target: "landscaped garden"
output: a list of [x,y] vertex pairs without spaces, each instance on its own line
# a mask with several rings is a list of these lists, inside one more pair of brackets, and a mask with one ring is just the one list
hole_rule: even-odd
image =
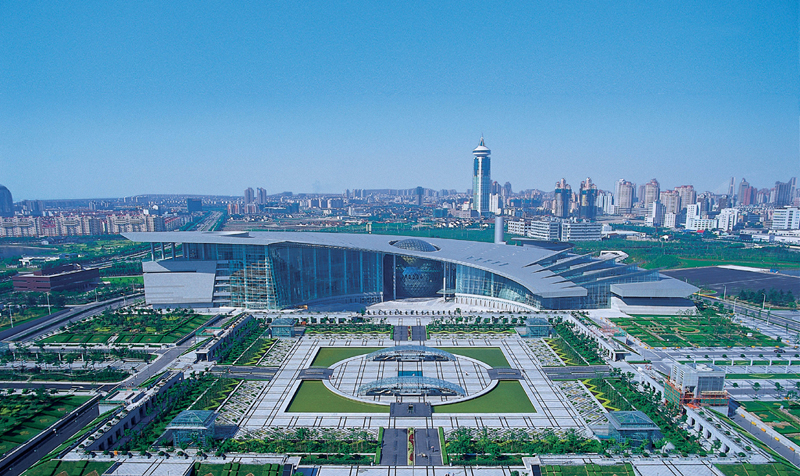
[[714,465],[726,476],[800,476],[800,470],[792,466],[782,463],[770,463],[753,465],[748,463],[726,464],[720,464]]
[[103,474],[106,470],[112,466],[113,461],[89,461],[85,460],[71,461],[51,460],[28,469],[23,475],[26,476],[98,476]]
[[55,313],[62,308],[51,307],[49,312],[47,307],[43,306],[39,307],[29,307],[25,306],[17,309],[12,309],[10,313],[8,309],[4,309],[0,315],[0,331],[1,331],[11,328],[12,320],[14,326],[18,326],[28,321],[47,315],[51,312]]
[[[245,353],[250,354],[245,357],[249,360],[255,358],[257,353],[261,348],[262,343],[257,342],[268,328],[267,324],[262,321],[258,321],[253,319],[248,322],[243,330],[244,334],[237,339],[230,347],[223,352],[218,360],[218,364],[229,365],[241,359]],[[260,347],[252,349],[256,345]]]
[[46,338],[40,341],[45,344],[105,344],[116,335],[115,344],[158,344],[173,343],[195,330],[207,321],[211,316],[200,315],[186,309],[163,313],[153,310],[141,309],[125,309],[113,311],[107,310],[102,314],[91,319],[80,321],[68,327],[65,331]]
[[393,331],[393,326],[386,324],[356,324],[346,323],[340,324],[306,324],[305,335],[328,334],[384,334],[388,336]]
[[518,381],[499,381],[496,387],[485,394],[469,400],[433,406],[433,412],[438,413],[475,413],[479,414],[488,413],[537,413],[526,393]]
[[602,442],[596,439],[583,437],[574,429],[567,430],[563,435],[556,434],[551,428],[534,433],[519,429],[492,429],[486,428],[476,429],[464,427],[454,430],[446,435],[446,451],[453,465],[521,465],[523,455],[540,454],[599,453],[609,446],[609,442]]
[[0,381],[59,381],[82,382],[118,382],[130,376],[129,372],[121,370],[106,368],[98,370],[40,371],[32,370],[0,369]]
[[546,339],[547,343],[551,348],[567,366],[601,365],[605,363],[598,351],[597,344],[590,337],[575,333],[573,329],[574,324],[570,322],[566,322],[559,318],[552,322],[559,337],[552,339]]
[[195,410],[207,410],[216,411],[222,403],[239,384],[239,380],[220,378],[213,382],[207,389],[193,404],[190,409]]
[[90,399],[90,396],[63,396],[51,395],[42,389],[33,393],[23,394],[8,394],[0,397],[0,455],[4,454],[24,443]]
[[[287,453],[302,454],[302,464],[329,464],[366,465],[374,461],[374,456],[379,446],[379,442],[375,435],[361,429],[317,429],[300,427],[295,429],[271,429],[266,437],[258,439],[228,440],[222,444],[221,451],[226,452],[255,453]],[[240,469],[239,474],[247,474]]]
[[270,339],[261,337],[255,340],[238,358],[234,363],[234,365],[256,365],[269,350],[276,341],[276,339]]
[[647,345],[654,347],[718,347],[751,346],[764,347],[783,346],[783,343],[751,329],[732,322],[729,318],[717,315],[714,311],[708,309],[700,316],[649,316],[641,315],[628,318],[616,318],[610,320],[616,325],[620,326],[630,335],[637,338]]
[[283,465],[273,464],[244,464],[236,463],[214,464],[203,464],[198,462],[194,464],[194,471],[189,474],[194,474],[200,476],[234,476],[243,475],[264,476],[282,476]]
[[745,401],[741,402],[745,409],[755,415],[766,424],[782,435],[786,437],[795,443],[800,445],[800,403],[787,400],[781,401]]
[[622,465],[600,465],[596,464],[582,465],[549,465],[542,467],[542,475],[545,476],[636,476],[631,463],[626,463]]

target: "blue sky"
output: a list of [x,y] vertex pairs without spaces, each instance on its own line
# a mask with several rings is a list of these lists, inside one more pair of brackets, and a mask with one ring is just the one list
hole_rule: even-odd
[[576,188],[586,175],[608,190],[619,177],[642,184],[655,176],[665,188],[692,182],[698,190],[723,190],[731,175],[763,188],[800,172],[800,94],[798,38],[798,1],[490,2],[272,2],[0,2],[0,180],[18,199],[120,196],[144,193],[240,194],[246,186],[263,186],[270,192],[341,192],[348,188],[403,188],[418,186],[464,190],[471,186],[471,152],[483,132],[493,153],[493,180],[512,182],[514,189],[550,188],[563,176]]

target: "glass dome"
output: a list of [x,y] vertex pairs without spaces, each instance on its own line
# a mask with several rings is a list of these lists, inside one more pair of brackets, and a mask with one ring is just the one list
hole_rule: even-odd
[[390,243],[391,245],[398,248],[408,250],[424,252],[434,252],[439,250],[439,248],[427,242],[420,239],[412,238],[395,241]]

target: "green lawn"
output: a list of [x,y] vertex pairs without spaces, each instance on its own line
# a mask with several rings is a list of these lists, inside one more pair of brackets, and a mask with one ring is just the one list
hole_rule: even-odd
[[501,349],[496,347],[441,347],[438,349],[451,353],[479,360],[494,368],[508,368],[510,366]]
[[381,349],[377,347],[321,347],[312,362],[311,367],[316,367],[327,368],[336,363],[343,360],[360,355],[366,354]]
[[762,464],[754,465],[747,463],[742,464],[716,464],[715,466],[726,476],[800,476],[800,470],[791,466],[780,463]]
[[211,316],[192,314],[187,316],[177,315],[167,315],[157,321],[160,328],[150,327],[141,327],[127,323],[103,324],[100,319],[79,323],[68,330],[48,337],[40,341],[46,344],[67,344],[97,343],[104,344],[115,335],[119,336],[115,342],[123,344],[158,344],[173,343],[196,329],[209,320]]
[[101,281],[109,282],[111,284],[124,285],[131,286],[132,284],[142,286],[143,284],[143,276],[109,276],[107,277],[102,277]]
[[610,319],[612,323],[621,327],[630,335],[639,339],[647,345],[654,347],[727,347],[740,346],[781,347],[785,344],[733,322],[728,317],[714,316],[666,316],[636,315],[629,318]]
[[104,462],[86,461],[66,461],[52,460],[29,469],[22,475],[27,476],[98,476],[103,474],[114,463],[111,461]]
[[795,402],[786,400],[784,401],[759,401],[741,402],[745,409],[754,414],[765,423],[770,425],[774,430],[797,444],[800,444],[800,404]]
[[565,465],[549,465],[541,467],[543,476],[632,476],[636,475],[630,463],[626,463],[623,465],[599,465],[597,464],[569,466]]
[[527,395],[521,385],[518,381],[499,381],[496,387],[489,392],[479,397],[461,402],[433,406],[433,412],[439,413],[536,413],[536,411]]
[[[26,322],[43,316],[48,315],[48,307],[33,307],[25,310],[24,312],[18,313],[12,311],[12,316],[9,318],[8,309],[4,309],[0,315],[0,331],[11,328],[11,318],[13,317],[14,326],[17,326]],[[61,309],[54,306],[50,309],[54,313]]]
[[346,398],[334,393],[327,389],[322,381],[313,381],[309,380],[301,383],[299,387],[287,409],[287,412],[294,413],[389,413],[389,405],[383,405],[371,404]]
[[92,397],[86,396],[65,396],[47,397],[48,401],[40,401],[33,395],[5,395],[0,402],[0,454],[4,454],[29,440]]

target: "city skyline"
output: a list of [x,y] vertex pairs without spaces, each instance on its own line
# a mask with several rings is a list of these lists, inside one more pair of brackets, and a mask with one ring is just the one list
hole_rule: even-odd
[[723,190],[731,175],[764,187],[793,174],[800,162],[798,139],[797,3],[743,3],[730,8],[710,2],[663,5],[479,5],[396,7],[365,4],[305,7],[298,5],[239,7],[144,4],[140,6],[16,4],[0,5],[6,28],[0,32],[0,58],[7,67],[0,79],[2,181],[20,200],[167,193],[238,194],[246,178],[269,189],[335,193],[364,186],[403,188],[421,186],[463,190],[470,182],[471,149],[482,131],[493,146],[495,180],[546,190],[560,177],[577,186],[586,176],[608,191],[620,177],[639,183],[655,177],[669,188],[692,182],[698,190]]

